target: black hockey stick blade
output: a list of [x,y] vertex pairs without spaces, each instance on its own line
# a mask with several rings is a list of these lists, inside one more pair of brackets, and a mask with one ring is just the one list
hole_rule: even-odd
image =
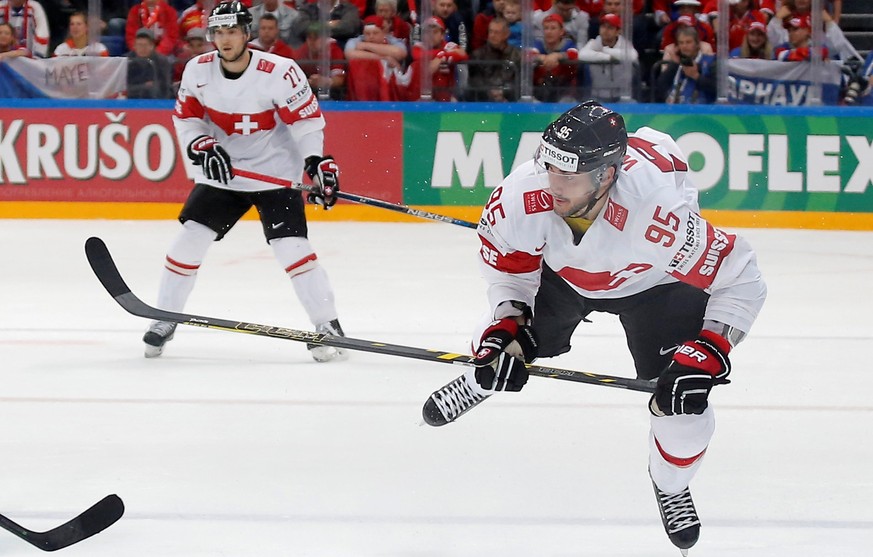
[[0,515],[0,526],[43,551],[52,552],[70,546],[94,535],[104,530],[120,519],[124,512],[124,504],[119,496],[112,494],[105,497],[100,501],[70,521],[60,526],[44,532],[36,532],[23,527],[5,516]]
[[[85,242],[85,251],[92,269],[104,287],[122,308],[134,315],[149,319],[173,322],[179,324],[277,338],[299,342],[402,357],[427,361],[469,366],[473,366],[472,357],[468,355],[337,336],[276,326],[237,321],[166,311],[148,305],[134,295],[120,274],[104,242],[100,238],[92,237]],[[534,365],[529,365],[528,370],[531,375],[575,382],[600,385],[650,393],[654,393],[654,384],[649,381]]]

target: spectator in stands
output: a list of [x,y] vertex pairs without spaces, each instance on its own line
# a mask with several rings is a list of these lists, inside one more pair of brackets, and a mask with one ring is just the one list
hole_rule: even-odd
[[171,82],[171,65],[167,58],[156,50],[156,39],[154,34],[149,28],[142,28],[136,31],[132,50],[128,55],[128,98],[135,99],[168,99],[173,97]]
[[388,36],[390,35],[404,42],[408,50],[411,46],[411,36],[412,26],[398,15],[397,8],[397,0],[375,0],[375,14],[383,19],[383,28]]
[[370,16],[365,19],[362,35],[347,42],[344,51],[346,58],[349,62],[348,79],[348,100],[364,100],[373,101],[395,100],[393,88],[389,83],[393,76],[395,68],[400,68],[407,55],[406,47],[399,39],[386,35],[382,25],[382,19],[378,16]]
[[678,18],[682,14],[677,13],[676,0],[652,0],[652,11],[654,15],[655,22],[658,27],[665,27]]
[[542,23],[543,31],[543,39],[534,41],[533,49],[536,54],[536,64],[533,74],[534,86],[534,97],[543,102],[577,102],[576,85],[578,52],[576,43],[564,34],[564,21],[558,14],[552,14],[544,18]]
[[361,30],[361,20],[358,7],[350,3],[346,0],[336,0],[329,14],[329,18],[328,23],[330,31],[330,36],[336,40],[341,48],[345,47],[347,41],[358,36]]
[[[792,18],[785,22],[785,26],[788,30],[788,41],[776,47],[774,54],[775,59],[782,61],[811,61],[811,23],[808,15],[804,15]],[[822,48],[821,55],[821,59],[827,59],[831,57],[831,53],[826,43]]]
[[[799,16],[807,16],[811,23],[811,0],[782,0],[782,4],[768,26],[768,32],[772,43],[779,45],[790,41],[786,32],[788,21]],[[853,58],[863,59],[859,52],[854,48],[838,25],[827,11],[823,9],[822,20],[824,22],[826,43],[831,46],[830,50],[834,53],[834,58],[840,58],[846,60]]]
[[633,46],[627,42],[621,34],[622,22],[620,16],[613,14],[607,14],[600,17],[599,35],[586,43],[579,53],[579,59],[586,62],[618,62],[628,59],[632,62],[637,62],[639,57],[638,53]]
[[523,32],[522,13],[520,0],[505,0],[503,16],[509,26],[510,34],[508,40],[508,44],[520,48],[522,47],[522,36]]
[[457,44],[466,51],[468,49],[469,39],[467,30],[467,26],[462,15],[459,11],[455,0],[433,0],[433,15],[442,19],[445,24],[446,30],[445,40],[449,42],[453,42]]
[[178,90],[178,86],[181,81],[183,71],[188,61],[192,58],[199,55],[213,50],[213,45],[206,40],[205,28],[200,27],[191,27],[185,37],[185,45],[181,47],[173,64],[173,84],[174,92]]
[[584,45],[588,39],[589,17],[588,13],[581,10],[576,7],[575,0],[554,0],[552,6],[547,10],[540,10],[534,13],[533,20],[533,33],[535,39],[543,39],[543,30],[542,23],[546,17],[552,14],[556,14],[561,17],[564,23],[564,33],[569,37],[578,45]]
[[[753,22],[760,22],[766,24],[767,20],[766,16],[758,10],[753,8],[753,0],[729,0],[729,6],[730,14],[728,34],[728,45],[729,51],[739,47],[742,43],[747,32]],[[717,10],[707,13],[711,22],[717,21]],[[710,0],[710,5],[717,4],[714,0]],[[717,28],[717,24],[712,22],[713,27]]]
[[291,47],[280,38],[280,31],[279,22],[274,14],[268,12],[262,15],[259,20],[258,27],[258,34],[256,39],[250,41],[249,45],[253,48],[288,58],[293,58],[293,51]]
[[[636,49],[621,35],[622,21],[619,15],[610,13],[600,16],[599,36],[590,40],[580,51],[579,57],[582,61],[593,63],[585,66],[587,80],[590,84],[590,97],[606,102],[617,102],[624,96],[632,97],[639,80],[639,55]],[[629,65],[619,64],[629,60]]]
[[715,51],[715,33],[712,27],[698,17],[701,4],[699,0],[675,0],[673,5],[677,8],[678,17],[664,28],[660,49],[662,52],[675,43],[675,35],[678,28],[685,26],[693,26],[697,31],[700,42],[709,44],[710,52]]
[[304,16],[294,8],[282,3],[278,0],[262,0],[264,1],[250,9],[253,20],[251,26],[252,30],[252,39],[259,39],[260,28],[259,21],[266,14],[271,14],[277,23],[278,33],[278,40],[287,45],[298,46],[302,43],[302,35],[309,23],[308,17]]
[[69,16],[68,38],[56,47],[53,54],[55,57],[64,56],[96,56],[109,57],[109,52],[105,45],[99,41],[89,45],[89,33],[87,17],[84,12],[76,11]]
[[[589,22],[588,37],[596,37],[599,32],[600,18],[604,15],[613,14],[623,18],[623,0],[577,0],[577,6],[589,14]],[[652,30],[645,10],[646,0],[632,0],[633,24],[633,44],[636,49],[641,50],[649,48],[657,48],[657,43],[653,42],[655,34]]]
[[[701,26],[706,24],[688,15],[682,15],[674,22],[667,26],[664,30],[662,45],[662,59],[679,64],[679,54],[677,46],[678,34],[680,30],[690,28],[695,29],[699,38],[701,35]],[[714,47],[712,43],[699,39],[698,42],[701,53],[709,55],[714,53]],[[703,29],[702,34],[711,38],[714,33],[710,26],[709,29]]]
[[488,38],[486,45],[474,51],[471,57],[468,86],[469,90],[469,100],[474,101],[509,102],[516,101],[519,97],[521,50],[508,44],[509,28],[506,21],[502,18],[494,18],[489,24]]
[[398,99],[406,101],[418,101],[421,97],[424,66],[430,78],[431,97],[434,101],[445,102],[456,101],[456,75],[457,63],[469,59],[467,54],[458,44],[445,41],[445,25],[441,18],[431,16],[422,27],[421,41],[414,44],[412,51],[412,62],[406,71],[395,70],[395,83],[398,93]]
[[[208,12],[204,11],[204,4],[203,0],[197,0],[191,5],[180,12],[178,23],[180,37],[187,38],[190,31],[195,28],[201,28],[205,30],[206,26],[206,20],[208,17]],[[183,44],[182,48],[185,48]]]
[[12,27],[17,44],[27,50],[30,55],[40,58],[44,58],[48,56],[50,37],[49,23],[43,6],[35,0],[0,0],[0,23],[8,23]]
[[476,14],[473,23],[473,31],[470,44],[470,50],[473,51],[485,45],[487,41],[488,29],[488,25],[494,17],[503,17],[503,9],[507,0],[493,0],[490,5]]
[[15,36],[15,31],[11,24],[4,22],[0,24],[0,62],[13,58],[22,56],[29,57],[30,53],[25,47],[20,45]]
[[[311,87],[314,91],[329,90],[329,97],[334,100],[341,100],[345,98],[345,90],[346,74],[345,57],[336,40],[328,37],[326,44],[323,38],[322,27],[320,23],[311,23],[307,29],[305,42],[298,48],[293,51],[293,57],[307,77]],[[322,74],[319,66],[323,55],[325,45],[328,50],[327,54],[329,70]]]
[[774,49],[768,38],[766,25],[762,22],[758,21],[754,21],[750,25],[748,30],[740,46],[731,50],[730,57],[735,58],[773,60],[774,56]]
[[716,79],[715,56],[710,54],[703,54],[700,50],[700,42],[695,27],[687,26],[677,30],[677,44],[679,56],[679,63],[669,62],[661,62],[666,66],[661,70],[657,83],[658,98],[660,102],[690,104],[712,104],[716,98]]
[[164,0],[143,0],[142,2],[133,6],[128,13],[126,29],[126,42],[129,49],[133,50],[138,30],[145,28],[151,31],[156,41],[156,51],[163,56],[172,56],[178,46],[179,36],[178,16],[176,10]]
[[[749,0],[749,9],[762,13],[764,24],[768,23],[775,13],[776,0]],[[718,18],[718,6],[719,0],[702,0],[701,18],[705,18],[715,29],[714,21]],[[739,0],[729,0],[729,7],[732,8]]]

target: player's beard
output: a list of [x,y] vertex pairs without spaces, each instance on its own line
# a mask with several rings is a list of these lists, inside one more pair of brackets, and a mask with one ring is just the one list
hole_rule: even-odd
[[239,54],[232,58],[228,58],[223,55],[219,49],[218,52],[218,56],[223,60],[228,63],[233,63],[239,60],[243,56],[244,56],[247,50],[247,43],[243,43],[240,50]]

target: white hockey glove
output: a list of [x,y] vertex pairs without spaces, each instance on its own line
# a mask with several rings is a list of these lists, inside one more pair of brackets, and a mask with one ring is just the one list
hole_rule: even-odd
[[189,145],[187,149],[188,157],[192,160],[194,165],[202,166],[204,174],[208,179],[217,181],[226,184],[234,177],[230,156],[215,138],[206,135],[202,135],[193,140]]
[[337,201],[336,192],[340,191],[339,180],[339,170],[338,166],[331,155],[320,156],[314,155],[306,158],[305,163],[305,171],[319,191],[310,193],[307,198],[309,202],[323,206],[326,210],[330,209]]

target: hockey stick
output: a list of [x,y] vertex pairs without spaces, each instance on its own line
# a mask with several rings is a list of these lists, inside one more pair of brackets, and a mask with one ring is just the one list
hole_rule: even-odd
[[[469,355],[357,339],[282,327],[165,311],[148,305],[135,296],[123,279],[104,242],[95,236],[85,242],[85,250],[90,266],[104,287],[121,307],[133,315],[150,319],[173,322],[179,324],[283,339],[306,343],[436,362],[473,366],[472,359]],[[532,365],[527,368],[531,375],[575,382],[600,385],[648,393],[654,392],[654,386],[649,381]]]
[[[413,216],[475,229],[478,224],[467,221],[439,214],[412,208],[408,206],[389,202],[342,191],[338,191],[335,195],[339,198],[367,205],[404,213]],[[234,168],[234,173],[240,176],[275,184],[301,191],[311,193],[318,190],[311,185],[287,180],[242,169]]]
[[79,515],[65,524],[44,532],[36,532],[23,527],[5,516],[0,515],[0,527],[12,533],[43,551],[55,551],[77,543],[102,531],[120,519],[124,512],[124,504],[118,495],[113,494],[107,496]]

